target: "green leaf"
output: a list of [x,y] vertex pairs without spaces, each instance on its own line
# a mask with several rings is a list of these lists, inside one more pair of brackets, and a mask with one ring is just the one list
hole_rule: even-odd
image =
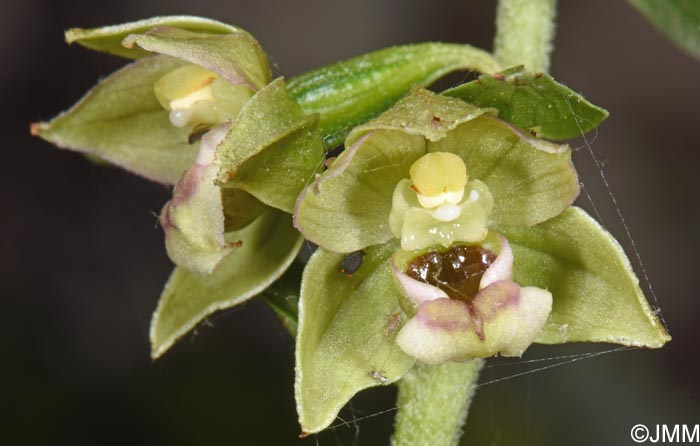
[[300,262],[294,262],[282,277],[265,290],[261,295],[262,299],[266,302],[278,317],[285,328],[290,334],[295,339],[298,326],[298,306],[301,282],[304,265]]
[[547,344],[556,344],[570,342],[607,342],[640,347],[659,348],[671,339],[645,298],[629,261],[619,244],[593,219],[579,208],[571,207],[559,216],[531,228],[495,228],[508,238],[514,253],[514,280],[523,286],[535,286],[549,290],[553,296],[553,309],[549,320],[535,342]]
[[243,32],[240,29],[214,20],[192,16],[163,16],[117,25],[88,29],[73,28],[65,32],[66,43],[77,43],[87,48],[112,54],[127,58],[135,59],[149,55],[149,52],[137,48],[129,49],[122,46],[122,39],[131,34],[143,33],[158,27],[169,27],[198,32],[204,32],[212,34],[221,34]]
[[414,359],[403,353],[395,343],[395,336],[400,327],[403,316],[400,309],[390,267],[391,256],[399,248],[394,242],[369,248],[359,269],[349,276],[339,271],[346,256],[319,249],[308,263],[303,276],[299,309],[299,329],[296,346],[296,371],[295,392],[300,425],[305,433],[319,432],[331,424],[339,411],[357,392],[366,388],[394,383],[413,365]]
[[175,268],[164,290],[152,319],[150,333],[152,357],[157,358],[167,351],[176,340],[193,328],[206,317],[216,311],[237,305],[260,293],[279,277],[291,264],[300,248],[303,240],[291,226],[290,218],[279,211],[270,209],[249,226],[234,235],[243,242],[241,247],[225,258],[212,274],[208,275],[193,274],[181,268]]
[[571,162],[571,151],[568,146],[559,146],[529,137],[498,119],[488,116],[482,116],[461,125],[443,139],[429,144],[428,152],[440,151],[455,153],[464,160],[470,177],[484,181],[493,197],[494,206],[490,218],[491,224],[514,226],[530,226],[554,217],[571,205],[579,193],[578,178]]
[[167,112],[158,102],[153,89],[154,83],[165,74],[184,65],[179,60],[163,56],[158,56],[139,60],[105,78],[74,106],[51,121],[32,125],[32,133],[60,147],[96,156],[146,178],[166,184],[174,184],[194,160],[198,149],[198,144],[187,144],[188,132],[175,127],[170,123]]
[[684,49],[695,58],[700,58],[700,3],[696,0],[628,0],[637,9],[655,26],[665,35],[679,46]]
[[496,75],[483,74],[476,80],[445,91],[444,95],[459,98],[469,103],[482,107],[492,107],[498,110],[498,117],[523,129],[533,132],[539,137],[557,140],[574,138],[595,128],[609,116],[607,111],[589,102],[580,95],[567,87],[556,82],[551,76],[542,73],[532,74],[521,66],[512,68]]
[[322,165],[325,153],[322,142],[315,129],[317,117],[305,115],[296,103],[288,95],[283,81],[280,77],[254,95],[241,111],[235,125],[218,150],[216,161],[219,167],[218,179],[225,188],[237,188],[247,191],[265,204],[292,213],[298,195],[309,182],[314,179],[315,173]]
[[123,39],[123,44],[127,49],[136,46],[151,52],[171,56],[203,67],[220,75],[234,85],[246,85],[256,91],[264,86],[272,79],[266,55],[259,44],[250,34],[241,31],[225,34],[219,34],[197,33],[181,29],[166,27],[159,27],[142,34],[132,34]]
[[439,43],[421,43],[387,48],[314,70],[291,79],[288,83],[289,92],[298,102],[306,113],[320,113],[319,129],[329,148],[338,145],[352,128],[376,116],[388,108],[408,92],[414,84],[427,86],[448,73],[460,70],[470,70],[491,73],[501,69],[491,55],[482,50],[466,45]]

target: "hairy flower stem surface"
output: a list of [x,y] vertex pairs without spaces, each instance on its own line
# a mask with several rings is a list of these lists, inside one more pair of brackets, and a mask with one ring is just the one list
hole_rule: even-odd
[[550,56],[555,29],[556,0],[500,0],[497,9],[495,46],[494,50],[496,58],[504,67],[523,65],[529,70],[535,72],[547,72],[549,68]]
[[411,446],[420,445],[443,446],[458,446],[469,407],[484,360],[476,359],[466,363],[449,362],[439,366],[417,365],[407,373],[399,383],[398,412],[392,446]]

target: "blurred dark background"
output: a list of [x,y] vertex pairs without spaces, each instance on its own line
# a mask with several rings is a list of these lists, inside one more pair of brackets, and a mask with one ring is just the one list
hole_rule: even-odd
[[[255,301],[215,317],[154,364],[148,357],[148,323],[170,269],[154,214],[170,196],[167,189],[114,169],[98,167],[81,157],[29,136],[28,123],[49,118],[68,107],[100,78],[123,64],[123,60],[63,44],[62,31],[73,26],[92,27],[166,14],[185,13],[211,17],[246,28],[259,39],[281,74],[291,76],[327,63],[394,44],[432,40],[466,42],[489,49],[492,43],[495,1],[382,1],[262,1],[168,0],[98,2],[83,0],[3,0],[0,18],[0,78],[4,164],[0,190],[0,275],[2,282],[0,314],[0,432],[3,444],[42,445],[387,445],[394,413],[382,414],[299,441],[293,398],[293,343],[266,307]],[[698,134],[700,64],[671,45],[624,2],[561,0],[552,75],[613,114],[591,138],[644,262],[674,339],[665,349],[615,352],[483,386],[479,391],[468,422],[465,445],[630,445],[629,429],[635,424],[700,424],[698,251],[700,138]],[[631,246],[585,147],[574,154],[581,175],[606,224],[632,255]],[[348,420],[392,408],[394,393],[390,388],[364,391],[341,416]],[[531,348],[525,359],[603,350],[611,346],[574,345]],[[555,363],[544,362],[486,369],[482,383]]]

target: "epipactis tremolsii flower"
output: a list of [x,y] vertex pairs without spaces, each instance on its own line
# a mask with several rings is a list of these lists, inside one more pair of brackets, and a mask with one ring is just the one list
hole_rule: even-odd
[[346,141],[347,148],[330,167],[297,201],[295,223],[305,237],[330,251],[351,252],[399,238],[402,246],[394,257],[393,270],[399,293],[404,296],[403,310],[411,318],[399,332],[396,341],[403,351],[425,363],[434,364],[497,355],[520,356],[533,341],[546,322],[552,307],[552,295],[544,289],[520,286],[512,279],[513,253],[506,238],[489,229],[495,226],[531,226],[556,216],[570,205],[578,194],[578,181],[570,159],[570,148],[534,138],[492,115],[494,110],[480,108],[423,90],[417,89],[378,118],[354,130]]

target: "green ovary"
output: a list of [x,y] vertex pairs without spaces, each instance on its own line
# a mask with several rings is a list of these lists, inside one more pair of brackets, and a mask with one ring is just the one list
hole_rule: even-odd
[[188,65],[172,71],[161,78],[154,84],[154,91],[161,105],[170,112],[170,122],[177,127],[194,129],[202,127],[211,127],[236,117],[245,103],[250,99],[253,93],[246,85],[233,85],[215,73],[196,65]]

